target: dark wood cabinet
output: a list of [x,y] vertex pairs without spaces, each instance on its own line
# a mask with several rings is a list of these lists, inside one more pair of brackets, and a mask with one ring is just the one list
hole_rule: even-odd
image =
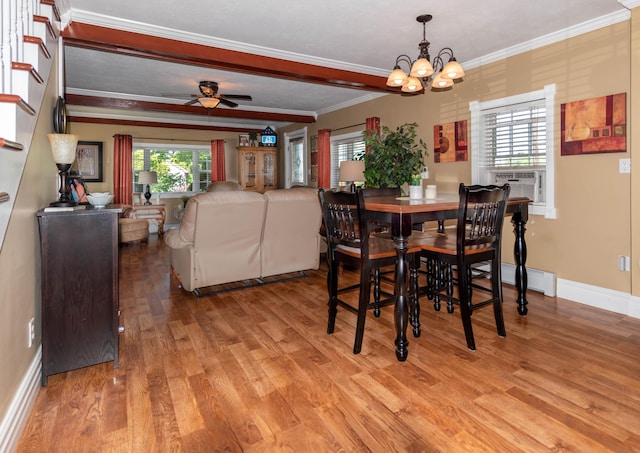
[[114,361],[114,367],[118,368],[119,298],[118,275],[118,209],[90,209],[68,212],[46,212],[42,210],[37,213],[41,244],[42,334],[42,384],[45,386],[50,375],[109,361]]

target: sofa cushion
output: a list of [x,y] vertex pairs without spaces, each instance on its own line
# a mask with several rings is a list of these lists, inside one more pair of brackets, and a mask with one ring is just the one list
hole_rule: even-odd
[[267,201],[267,209],[264,225],[262,243],[262,277],[303,270],[319,268],[320,242],[319,232],[322,219],[322,213],[316,188],[295,187],[297,188],[266,191],[264,196]]

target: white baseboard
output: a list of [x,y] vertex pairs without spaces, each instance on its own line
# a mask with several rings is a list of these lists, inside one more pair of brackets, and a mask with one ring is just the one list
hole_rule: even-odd
[[[630,316],[636,318],[640,318],[640,297],[636,297],[631,294],[563,279],[557,279],[554,273],[535,269],[527,268],[528,290],[543,292],[545,296],[555,296],[598,308]],[[502,279],[504,283],[515,284],[515,265],[502,263]]]
[[562,279],[558,279],[558,296],[570,300],[594,307],[630,316],[636,318],[640,318],[640,298],[627,293]]
[[[527,268],[527,288],[530,290],[541,292],[546,296],[554,297],[556,294],[556,274],[536,269]],[[502,282],[514,285],[515,283],[515,265],[506,263],[502,263]]]
[[0,452],[10,452],[14,451],[18,444],[20,437],[25,426],[36,399],[38,392],[41,387],[41,370],[42,350],[40,345],[25,375],[4,416],[0,425]]

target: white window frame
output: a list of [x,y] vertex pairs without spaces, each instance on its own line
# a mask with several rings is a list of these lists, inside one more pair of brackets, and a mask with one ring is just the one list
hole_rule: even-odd
[[331,136],[330,140],[331,152],[331,187],[333,188],[338,187],[340,183],[339,178],[339,169],[340,163],[336,154],[335,146],[336,146],[338,142],[349,141],[353,142],[362,141],[364,142],[364,130],[340,135]]
[[[151,143],[141,142],[139,143],[133,143],[132,149],[135,151],[137,149],[171,149],[184,151],[211,152],[210,145],[183,144],[177,143]],[[185,192],[154,192],[153,196],[159,196],[163,198],[180,198],[186,195],[194,195],[201,192],[199,191],[189,191]],[[144,169],[148,171],[150,163],[148,154],[145,152],[144,161]],[[141,170],[132,170],[132,182],[135,194],[135,173]],[[191,168],[191,173],[193,174],[195,168]]]
[[529,207],[529,214],[536,215],[541,215],[549,219],[557,219],[557,214],[555,203],[555,104],[556,84],[545,85],[543,89],[531,92],[483,102],[475,101],[470,102],[469,107],[471,114],[471,160],[472,184],[484,184],[488,183],[483,179],[484,173],[480,164],[484,161],[485,148],[483,142],[484,133],[481,120],[483,111],[492,109],[505,108],[517,104],[532,102],[538,100],[544,100],[546,109],[546,161],[545,180],[546,184],[545,191],[545,201],[541,203],[535,203]]
[[290,188],[293,183],[291,179],[292,167],[293,167],[291,157],[290,146],[291,142],[302,139],[303,149],[303,185],[307,185],[310,172],[308,153],[308,127],[303,128],[295,131],[284,133],[284,144],[285,166],[285,188]]

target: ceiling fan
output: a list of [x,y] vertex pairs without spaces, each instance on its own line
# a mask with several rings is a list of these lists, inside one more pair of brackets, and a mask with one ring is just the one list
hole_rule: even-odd
[[213,81],[201,81],[199,84],[200,95],[190,95],[195,98],[189,101],[184,105],[191,105],[199,102],[205,109],[213,109],[220,103],[228,107],[237,107],[238,104],[228,99],[252,101],[252,97],[248,95],[224,94],[218,94],[218,83]]

